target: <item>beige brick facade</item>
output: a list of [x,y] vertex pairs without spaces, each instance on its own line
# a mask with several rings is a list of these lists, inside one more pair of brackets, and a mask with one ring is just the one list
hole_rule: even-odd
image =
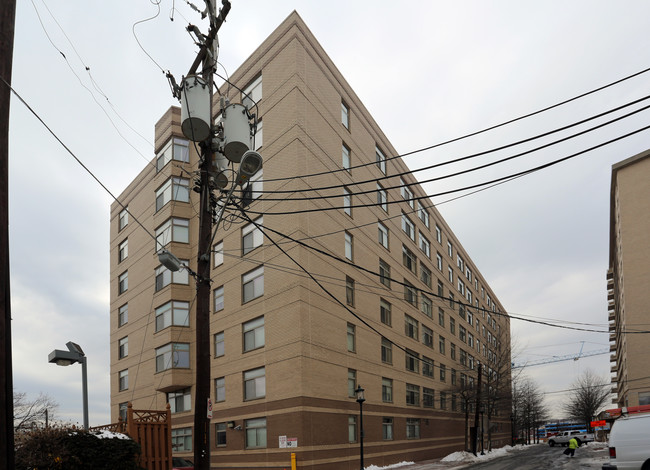
[[[219,229],[214,241],[223,244],[223,264],[211,264],[212,290],[222,287],[224,308],[216,312],[211,298],[210,335],[223,333],[225,353],[217,357],[214,340],[211,347],[214,414],[211,431],[212,468],[288,468],[291,450],[297,453],[300,468],[326,470],[358,468],[359,443],[349,437],[349,418],[358,416],[359,406],[349,394],[348,376],[354,370],[355,382],[365,388],[364,419],[366,464],[385,465],[403,460],[425,460],[464,448],[464,413],[452,397],[451,373],[475,378],[479,360],[490,371],[492,355],[509,354],[510,326],[504,307],[401,159],[387,159],[385,176],[376,163],[376,148],[389,158],[398,154],[298,15],[294,11],[229,79],[241,89],[261,74],[263,90],[258,112],[263,124],[263,193],[246,211],[252,219],[263,216],[264,226],[344,260],[346,233],[352,236],[352,266],[267,231],[262,246],[242,255],[242,231],[246,223],[231,215]],[[156,172],[156,159],[134,180],[119,198],[132,214],[127,225],[119,231],[120,204],[111,206],[111,399],[113,420],[117,420],[120,404],[132,401],[135,408],[164,408],[169,393],[193,387],[195,283],[169,285],[156,291],[155,270],[159,266],[154,240],[135,219],[151,233],[171,217],[189,219],[189,243],[172,241],[165,247],[196,269],[198,221],[198,194],[191,190],[199,157],[191,144],[188,163],[173,160]],[[172,201],[156,210],[155,193],[171,176],[190,179],[190,202]],[[172,300],[189,303],[189,324],[156,328],[156,309]],[[156,152],[160,152],[173,136],[182,138],[179,109],[171,108],[156,125]],[[189,363],[184,367],[182,354],[173,357],[175,366],[156,373],[156,349],[172,343],[190,344]],[[263,295],[243,303],[242,276],[263,265]],[[244,372],[264,367],[264,397],[245,400]],[[510,443],[509,404],[504,402],[502,411],[492,421],[495,446]],[[263,317],[264,345],[245,352],[245,323]],[[417,372],[406,370],[405,347],[434,361],[433,377],[424,376],[421,360]],[[346,279],[354,279],[354,315],[311,280],[283,251],[311,273],[337,300],[346,305]],[[265,418],[265,446],[252,446],[247,439],[254,419]],[[192,428],[192,407],[173,414],[174,429]],[[428,227],[416,201],[407,202],[401,195],[401,181],[415,184],[409,188],[428,214]],[[390,266],[391,287],[359,267],[378,273],[380,260]],[[474,315],[472,324],[459,315],[459,304],[447,300],[452,293]],[[405,300],[403,281],[418,289],[416,307]],[[419,387],[419,401],[413,405],[406,405],[407,383]],[[386,211],[377,205],[377,182],[386,189],[388,200]],[[297,449],[279,448],[279,435],[298,438]],[[404,264],[403,246],[415,255],[417,265],[412,272]],[[417,320],[417,337],[406,336],[405,316]],[[381,322],[380,300],[391,304],[391,321]],[[423,387],[434,389],[435,406],[424,407]],[[392,360],[382,360],[382,337],[392,343]],[[342,171],[342,146],[350,150],[352,169]],[[351,216],[344,212],[343,184],[352,195]],[[404,215],[414,224],[414,241],[401,228]],[[389,231],[388,248],[379,244],[379,222]],[[240,94],[234,87],[222,86],[232,102],[240,102]],[[119,339],[128,338],[128,356],[119,359]],[[216,378],[225,384],[225,401],[217,401]],[[128,290],[119,294],[119,276],[128,271]],[[392,379],[392,397],[382,394],[383,379]],[[119,371],[128,370],[128,386],[120,391]],[[342,125],[342,102],[349,108],[349,129]],[[119,262],[119,245],[128,239],[128,256]],[[119,310],[128,304],[128,322],[119,326]],[[225,440],[217,442],[217,423],[226,423]],[[476,340],[472,345],[458,337],[461,327]],[[432,312],[422,313],[422,295],[431,300]],[[433,346],[423,343],[425,327],[432,332]],[[423,267],[431,272],[430,286],[421,280]],[[429,256],[421,248],[420,236],[430,242]],[[461,350],[474,361],[460,364]],[[417,425],[418,437],[407,436],[407,419],[412,433]],[[392,420],[391,437],[386,438],[387,419]],[[354,328],[354,347],[350,347],[349,326]],[[190,449],[176,446],[178,453],[190,455]],[[459,291],[459,279],[467,286],[464,294]],[[452,343],[458,352],[451,358]],[[444,410],[440,394],[446,394]],[[439,349],[442,336],[446,349]],[[436,226],[442,237],[437,242]],[[441,365],[447,372],[441,379]]]
[[613,393],[617,394],[614,402],[620,407],[650,405],[650,364],[647,359],[650,352],[650,345],[646,334],[637,332],[648,330],[648,314],[650,275],[650,151],[646,151],[612,166],[610,237],[610,264],[607,277],[610,331]]

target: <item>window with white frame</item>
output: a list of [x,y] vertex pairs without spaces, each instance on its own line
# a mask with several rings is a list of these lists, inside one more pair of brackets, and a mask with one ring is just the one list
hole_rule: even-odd
[[356,328],[354,324],[348,323],[347,324],[347,350],[350,352],[355,352],[356,350]]
[[423,324],[422,327],[422,343],[431,348],[433,348],[433,330]]
[[401,194],[402,198],[407,201],[410,207],[414,208],[413,192],[410,189],[407,185],[409,183],[407,183],[401,178],[400,177]]
[[122,326],[128,322],[128,303],[121,306],[118,311],[118,327]]
[[185,243],[189,243],[189,220],[187,219],[172,217],[166,221],[155,230],[156,242],[156,251],[171,242]]
[[343,101],[341,103],[341,122],[345,128],[349,130],[350,126],[350,109],[348,105]]
[[449,282],[453,284],[453,270],[451,266],[448,266],[448,276]]
[[420,406],[420,387],[417,385],[406,383],[406,404],[413,406]]
[[263,217],[260,217],[254,221],[256,223],[249,223],[242,228],[242,256],[252,251],[263,244],[263,232],[259,227],[263,226]]
[[241,100],[243,105],[250,109],[262,99],[262,75],[260,74],[253,79],[247,86],[243,88],[241,95]]
[[380,222],[378,222],[378,241],[381,245],[387,249],[389,248],[389,233],[388,229],[385,225]]
[[120,275],[118,279],[118,294],[122,294],[128,290],[128,271],[126,271]]
[[438,321],[440,326],[444,327],[445,325],[445,316],[444,309],[440,307],[438,309]]
[[220,357],[225,355],[225,338],[223,330],[222,332],[217,333],[214,335],[215,347],[215,357]]
[[419,233],[419,247],[422,252],[428,257],[430,258],[430,243],[429,241],[420,230]]
[[417,272],[417,259],[412,251],[403,244],[403,265],[412,272],[415,273]]
[[264,266],[259,266],[259,267],[247,273],[242,276],[242,303],[246,303],[263,295],[264,293]]
[[348,439],[349,443],[355,443],[357,439],[357,417],[354,415],[349,415],[348,418]]
[[119,372],[119,391],[123,391],[128,389],[128,369],[126,369]]
[[442,244],[442,236],[440,227],[436,224],[435,229],[437,243]]
[[128,336],[121,338],[118,342],[118,359],[121,359],[127,356],[128,356]]
[[380,316],[381,322],[391,327],[392,321],[392,314],[391,310],[392,310],[391,304],[383,299],[380,299]]
[[156,168],[158,172],[161,170],[172,160],[185,163],[189,163],[189,141],[187,140],[176,137],[172,137],[172,139],[166,143],[162,150],[157,154],[156,163]]
[[463,281],[459,278],[458,279],[458,290],[460,293],[460,294],[464,296],[465,294],[465,285]]
[[170,326],[176,326],[189,327],[189,302],[172,300],[156,308],[155,310],[156,332],[160,331]]
[[383,417],[382,420],[382,439],[385,440],[393,440],[394,433],[393,430],[393,418],[389,417]]
[[184,428],[177,428],[171,430],[171,443],[173,453],[180,452],[188,452],[192,451],[192,427],[186,427]]
[[243,347],[245,352],[264,347],[265,343],[264,318],[263,316],[247,322],[243,324]]
[[382,337],[381,344],[381,359],[383,363],[392,364],[392,343],[387,339]]
[[251,370],[243,372],[244,380],[244,400],[252,400],[265,397],[265,388],[266,384],[265,377],[265,366]]
[[220,311],[224,309],[225,305],[224,292],[224,286],[221,286],[213,290],[214,310],[215,313]]
[[351,166],[351,152],[349,148],[343,142],[342,147],[342,168],[350,172]]
[[406,280],[404,280],[404,299],[411,304],[416,307],[418,303],[418,296],[417,291],[413,285]]
[[158,189],[155,194],[156,198],[156,212],[164,206],[170,201],[189,202],[189,179],[178,177],[171,177],[160,187]]
[[255,124],[255,130],[253,138],[254,139],[254,143],[253,147],[256,151],[262,147],[263,145],[263,122],[262,120],[258,120]]
[[432,302],[428,297],[423,294],[421,296],[421,312],[430,318],[432,318],[432,312],[433,308],[432,306]]
[[227,444],[227,422],[221,422],[215,424],[216,443],[217,447],[225,447]]
[[430,228],[430,219],[428,211],[423,207],[420,201],[418,201],[418,215],[420,219],[425,225],[428,228]]
[[118,231],[120,231],[125,228],[128,224],[129,220],[129,217],[128,206],[122,209],[119,214],[118,219]]
[[221,402],[225,401],[226,397],[225,377],[220,377],[215,379],[215,402]]
[[409,337],[414,339],[417,341],[419,337],[419,322],[409,315],[405,314],[404,316],[405,320],[405,334]]
[[263,170],[261,169],[250,178],[251,197],[253,201],[262,195],[263,187]]
[[379,262],[379,277],[380,283],[389,288],[390,288],[391,284],[391,273],[390,266],[384,261],[380,259]]
[[415,228],[413,223],[403,212],[402,215],[402,229],[412,241],[415,241]]
[[382,401],[386,403],[393,403],[393,380],[389,378],[382,377]]
[[381,208],[383,210],[388,213],[388,206],[387,202],[388,198],[387,195],[387,191],[383,188],[381,184],[377,183],[377,203]]
[[128,257],[128,239],[126,239],[118,245],[118,263],[122,262],[124,260]]
[[190,346],[186,343],[171,343],[156,349],[156,372],[176,368],[189,368],[190,354]]
[[352,194],[345,186],[343,189],[343,203],[344,213],[351,217],[352,215]]
[[223,241],[219,241],[221,242],[216,243],[213,248],[213,267],[217,267],[223,264],[224,260],[224,250]]
[[430,288],[432,284],[432,275],[430,270],[424,263],[420,262],[420,278],[421,280],[426,286]]
[[[163,265],[160,266],[155,269],[155,287],[156,293],[171,283],[187,285],[189,284],[189,274],[186,269],[182,269],[173,272]],[[186,266],[189,264],[189,260],[180,260],[181,264]]]
[[352,369],[348,369],[348,396],[351,397],[355,397],[355,391],[357,386],[356,379],[356,370]]
[[407,439],[420,439],[420,418],[407,418],[406,425],[406,435]]
[[440,354],[445,355],[445,338],[441,336],[439,336],[439,350]]
[[171,413],[176,413],[183,412],[191,410],[191,388],[187,388],[167,393],[167,401],[170,405],[170,409]]
[[346,303],[350,306],[354,307],[355,303],[355,283],[354,279],[353,279],[348,276],[346,276]]
[[447,246],[448,250],[448,254],[450,258],[453,258],[453,247],[452,243],[448,241]]
[[386,174],[386,158],[382,151],[380,150],[378,146],[377,145],[375,149],[376,155],[376,164],[377,166],[383,174]]
[[348,260],[352,261],[353,259],[353,236],[349,233],[346,231],[344,234],[344,248],[345,256]]
[[439,271],[442,271],[443,262],[442,261],[442,257],[440,253],[438,252],[436,255],[436,265]]

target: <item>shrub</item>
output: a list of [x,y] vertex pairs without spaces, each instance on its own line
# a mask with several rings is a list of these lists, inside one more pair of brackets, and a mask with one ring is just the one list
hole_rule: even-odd
[[100,438],[95,434],[71,427],[51,427],[24,432],[16,436],[16,454],[15,458],[17,470],[135,470],[142,468],[138,465],[140,450],[140,446],[134,440],[115,437]]

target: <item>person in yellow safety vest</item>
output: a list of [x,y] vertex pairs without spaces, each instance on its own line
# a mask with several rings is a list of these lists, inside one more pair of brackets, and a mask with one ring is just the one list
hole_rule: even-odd
[[574,457],[575,451],[579,446],[577,441],[575,438],[571,438],[569,442],[569,451],[570,457]]

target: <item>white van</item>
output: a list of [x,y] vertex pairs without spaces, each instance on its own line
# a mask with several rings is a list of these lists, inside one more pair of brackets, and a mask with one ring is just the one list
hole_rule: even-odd
[[650,470],[650,414],[637,414],[639,415],[624,416],[616,420],[613,425],[610,435],[609,444],[610,463],[602,465],[602,470]]

